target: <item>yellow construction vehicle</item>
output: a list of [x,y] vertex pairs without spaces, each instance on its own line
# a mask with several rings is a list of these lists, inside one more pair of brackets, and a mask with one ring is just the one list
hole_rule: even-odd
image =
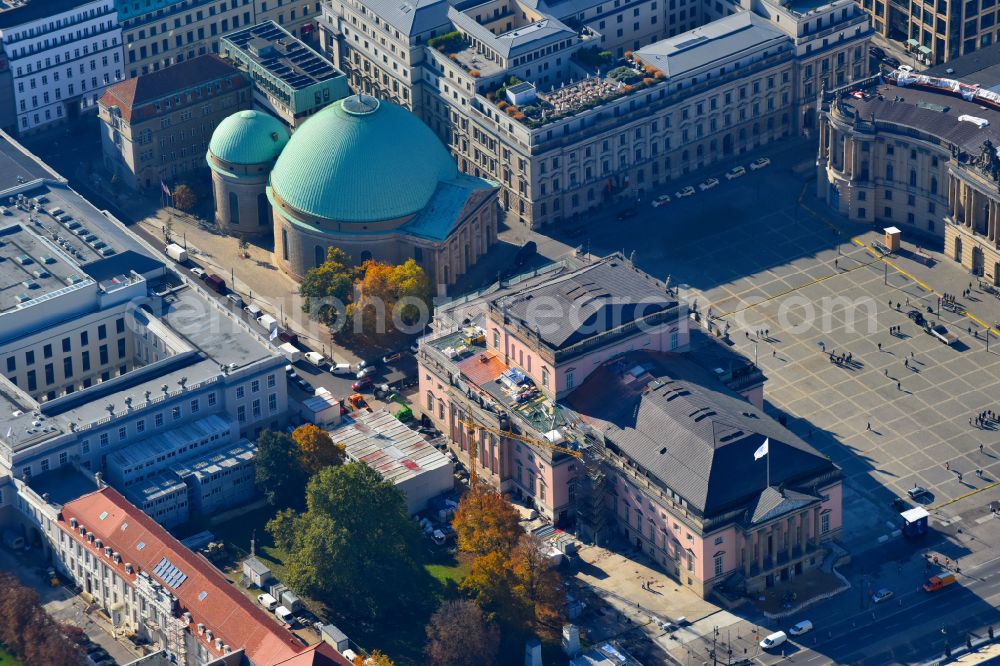
[[468,439],[468,447],[470,474],[470,488],[474,487],[477,482],[477,466],[476,462],[478,450],[478,445],[475,440],[477,431],[485,431],[499,436],[516,440],[568,455],[581,460],[583,456],[581,452],[573,449],[555,444],[544,439],[539,439],[522,435],[498,428],[480,424],[468,419],[460,419],[459,423],[467,427]]

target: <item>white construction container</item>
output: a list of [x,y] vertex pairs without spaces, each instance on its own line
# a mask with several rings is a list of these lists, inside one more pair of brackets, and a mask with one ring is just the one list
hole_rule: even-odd
[[257,322],[266,330],[270,333],[274,331],[278,326],[277,320],[273,316],[265,314],[257,318]]
[[280,353],[285,356],[289,363],[294,363],[298,361],[302,358],[302,352],[291,343],[284,343],[279,345],[278,349]]
[[165,251],[170,258],[179,263],[184,263],[189,259],[186,251],[182,246],[172,243],[166,246]]

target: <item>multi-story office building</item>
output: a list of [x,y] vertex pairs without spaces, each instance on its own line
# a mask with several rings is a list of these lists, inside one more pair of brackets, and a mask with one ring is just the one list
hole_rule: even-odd
[[[8,140],[0,143],[8,168],[0,170],[0,196],[11,214],[0,219],[0,360],[0,413],[0,470],[23,481],[67,465],[118,481],[119,466],[111,462],[116,452],[170,435],[170,463],[192,461],[190,451],[216,451],[242,438],[253,439],[266,427],[281,427],[288,405],[283,359],[265,337],[234,317],[195,283],[169,273],[154,251],[131,234],[118,221],[94,208],[39,166],[31,170],[24,154]],[[225,420],[227,434],[201,449],[204,419]]]
[[857,0],[870,16],[875,32],[890,40],[896,41],[912,54],[915,61],[933,65],[947,62],[960,56],[969,54],[1000,41],[1000,25],[997,20],[997,6],[994,0],[970,0],[966,2],[949,2],[945,0],[916,0],[910,3],[887,0]]
[[121,31],[113,0],[28,0],[19,4],[4,3],[0,8],[0,61],[5,61],[11,76],[0,76],[0,84],[10,85],[10,93],[0,95],[14,104],[12,112],[3,114],[8,123],[3,129],[21,133],[32,132],[55,123],[74,118],[82,112],[96,111],[98,99],[106,87],[124,78]]
[[896,71],[885,85],[873,80],[824,94],[819,137],[818,195],[853,221],[888,224],[944,240],[945,253],[991,285],[1000,285],[1000,189],[1000,161],[995,154],[1000,142],[1000,95],[975,83]]
[[251,106],[251,93],[249,79],[234,67],[211,53],[182,62],[165,69],[131,78],[110,87],[99,100],[99,116],[102,121],[102,146],[104,166],[129,188],[159,188],[161,182],[170,182],[186,172],[205,169],[204,155],[214,130],[225,117]]
[[[453,451],[468,465],[473,449],[478,477],[524,500],[557,524],[573,525],[583,538],[602,540],[614,529],[687,587],[704,596],[723,583],[741,576],[746,591],[766,588],[820,565],[827,541],[837,535],[841,520],[839,471],[829,460],[763,412],[763,375],[757,367],[689,324],[685,310],[665,285],[635,268],[624,256],[613,255],[600,260],[568,260],[435,311],[435,331],[420,341],[420,408],[449,439]],[[755,462],[754,453],[767,437],[772,460]],[[520,435],[517,440],[504,436],[504,430]]]
[[221,55],[247,73],[252,85],[255,104],[281,119],[293,129],[322,108],[350,94],[346,76],[310,47],[271,20],[227,35],[221,41]]
[[410,105],[447,143],[464,171],[501,182],[500,204],[527,225],[537,226],[575,217],[609,200],[641,198],[645,191],[716,161],[813,127],[818,90],[866,75],[867,43],[871,32],[864,13],[848,0],[820,7],[755,0],[715,5],[709,13],[671,3],[665,7],[654,2],[619,8],[596,3],[565,2],[534,6],[516,2],[435,2],[408,12],[393,12],[378,4],[357,0],[332,3],[320,23],[322,41],[356,88]]
[[200,55],[219,52],[219,40],[225,33],[266,21],[272,21],[284,27],[292,34],[304,38],[310,38],[314,31],[315,22],[320,13],[320,0],[115,0],[124,35],[126,70],[129,77],[157,70]]

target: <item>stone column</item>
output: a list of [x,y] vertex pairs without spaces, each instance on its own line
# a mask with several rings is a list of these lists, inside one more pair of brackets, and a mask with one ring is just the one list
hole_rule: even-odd
[[766,549],[766,535],[764,529],[756,531],[757,549],[757,559],[758,569],[762,572],[764,568],[764,561]]

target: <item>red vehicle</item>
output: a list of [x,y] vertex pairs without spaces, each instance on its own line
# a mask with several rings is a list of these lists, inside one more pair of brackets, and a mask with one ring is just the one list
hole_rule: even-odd
[[220,294],[225,295],[227,291],[225,280],[216,274],[213,273],[205,277],[205,283],[213,290]]
[[374,380],[371,376],[361,378],[352,384],[352,389],[356,391],[360,391],[364,390],[369,389],[374,385]]

